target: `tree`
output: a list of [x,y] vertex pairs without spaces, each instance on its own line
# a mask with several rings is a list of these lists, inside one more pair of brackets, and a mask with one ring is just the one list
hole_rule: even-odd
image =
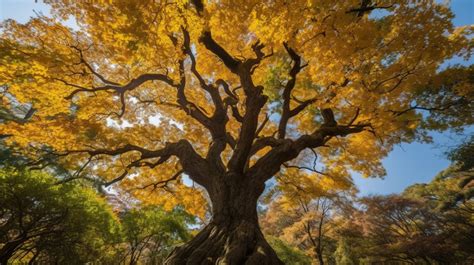
[[[284,230],[278,230],[274,232],[283,232],[282,237],[302,249],[308,250],[307,253],[314,257],[321,265],[325,264],[323,254],[326,250],[328,238],[327,234],[330,211],[332,206],[331,200],[327,198],[318,198],[313,201],[306,203],[302,202],[302,203],[284,211],[274,212],[277,209],[273,209],[266,214],[269,215],[281,216],[281,219],[286,219],[286,221],[276,220],[274,221],[285,223],[289,226],[281,227]],[[294,202],[286,202],[287,204]]]
[[[350,188],[346,179],[339,180],[339,182],[327,176],[321,176],[318,178],[311,174],[299,172],[294,169],[286,169],[284,175],[279,176],[277,179],[279,183],[285,183],[288,185],[277,185],[274,190],[270,190],[266,199],[270,202],[261,221],[264,233],[281,239],[303,250],[319,264],[323,265],[331,256],[335,249],[331,249],[336,241],[330,235],[337,226],[333,219],[337,214],[339,207],[345,199],[345,193],[349,193],[346,189]],[[299,174],[297,182],[290,183],[295,179],[295,174]]]
[[99,262],[106,258],[107,244],[114,244],[120,228],[118,221],[104,200],[100,198],[90,189],[71,183],[60,185],[55,185],[56,179],[48,174],[36,171],[32,172],[4,167],[0,172],[0,264],[6,264],[10,260],[25,262],[81,264],[94,261]]
[[450,201],[445,201],[445,206],[452,205],[456,205],[456,203],[461,202],[471,201],[474,196],[474,159],[472,154],[474,154],[474,135],[470,135],[465,141],[458,146],[452,149],[448,153],[448,157],[453,163],[451,167],[440,175],[437,179],[441,180],[446,179],[454,178],[458,187],[451,191],[456,194],[452,196]]
[[[89,3],[65,1],[51,2],[53,17],[40,16],[23,25],[11,20],[2,23],[0,79],[5,90],[3,100],[12,105],[12,99],[31,105],[36,111],[27,123],[8,122],[0,126],[0,135],[8,135],[8,143],[16,143],[34,156],[44,152],[56,155],[67,161],[71,169],[89,172],[107,186],[120,182],[120,191],[132,190],[136,198],[163,203],[181,203],[194,213],[203,209],[198,203],[204,201],[194,189],[181,181],[184,174],[207,191],[212,208],[212,220],[195,238],[172,253],[166,264],[207,263],[230,264],[281,264],[259,229],[256,206],[266,182],[277,174],[281,167],[311,148],[318,156],[325,174],[337,179],[348,175],[352,169],[366,176],[384,175],[380,161],[396,143],[422,139],[427,129],[442,128],[446,120],[433,119],[429,126],[424,126],[422,110],[436,111],[472,102],[471,94],[453,87],[445,87],[450,93],[433,90],[444,95],[441,102],[421,101],[420,94],[427,90],[441,63],[454,55],[469,57],[472,47],[468,36],[473,33],[470,27],[454,28],[451,22],[453,15],[447,7],[434,1],[328,1],[198,1],[126,1]],[[74,29],[64,25],[64,21],[70,19],[77,25]],[[451,124],[459,126],[471,120]],[[383,11],[372,15],[373,9]]]
[[167,256],[178,243],[189,240],[190,236],[187,226],[194,224],[194,218],[179,208],[175,208],[172,212],[167,212],[159,207],[150,206],[139,209],[134,209],[124,212],[121,217],[125,240],[128,244],[128,250],[124,258],[128,258],[129,264],[141,264],[139,261],[149,264],[162,264]]
[[429,245],[436,238],[441,242],[436,242],[436,254],[431,253],[433,259],[439,262],[451,262],[468,263],[474,261],[474,253],[470,247],[474,242],[474,221],[472,217],[474,213],[474,203],[473,199],[463,199],[463,188],[459,186],[456,178],[436,178],[428,184],[416,184],[406,189],[402,195],[408,198],[418,200],[422,202],[424,207],[428,209],[431,215],[435,215],[437,219],[431,220],[426,220],[426,222],[437,224],[438,229],[425,238],[422,245]]
[[[459,167],[459,171],[472,171],[474,168],[474,158],[471,156],[474,152],[474,135],[470,135],[466,140],[459,145],[452,149],[447,153],[448,157],[453,163]],[[463,184],[466,184],[470,181],[466,181],[468,182]]]
[[369,256],[375,257],[380,261],[398,261],[418,264],[431,264],[435,261],[440,262],[445,262],[449,261],[449,256],[452,251],[449,246],[444,244],[447,235],[443,233],[443,224],[441,216],[434,212],[424,205],[421,201],[403,197],[398,195],[389,195],[387,196],[374,196],[363,198],[362,201],[364,207],[365,235],[369,241],[371,246]]
[[472,149],[472,135],[464,142],[448,152],[448,157],[454,162],[449,167],[438,174],[431,182],[424,184],[416,184],[409,187],[403,192],[403,196],[409,198],[422,201],[424,206],[437,215],[442,224],[442,229],[438,233],[443,236],[442,250],[438,255],[444,252],[445,259],[454,262],[468,262],[474,259],[474,252],[467,246],[474,245],[474,221],[472,217],[474,214],[474,190],[472,182],[473,178]]

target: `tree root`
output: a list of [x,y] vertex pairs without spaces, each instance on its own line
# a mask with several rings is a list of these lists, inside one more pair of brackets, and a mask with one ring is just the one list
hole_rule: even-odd
[[226,224],[216,224],[212,223],[205,227],[196,237],[186,244],[175,249],[170,255],[164,264],[169,265],[239,265],[243,264],[248,265],[278,265],[283,264],[278,258],[275,252],[266,241],[257,224],[243,221],[237,224],[232,224],[231,220]]

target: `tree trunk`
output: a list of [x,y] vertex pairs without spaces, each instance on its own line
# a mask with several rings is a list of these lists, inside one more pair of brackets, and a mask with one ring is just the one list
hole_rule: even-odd
[[11,257],[11,255],[2,254],[0,257],[0,265],[5,265],[9,262],[8,261]]
[[175,249],[166,260],[165,264],[170,265],[199,265],[203,264],[238,265],[242,264],[251,265],[255,264],[262,265],[284,264],[278,258],[276,254],[265,239],[261,231],[258,223],[257,208],[257,202],[258,198],[263,191],[264,184],[259,185],[246,180],[245,176],[241,178],[234,176],[227,175],[219,179],[219,183],[213,183],[213,187],[208,189],[209,195],[211,199],[213,210],[213,216],[211,222],[194,238],[189,242]]
[[324,265],[324,259],[322,255],[322,251],[318,248],[316,250],[316,254],[318,259],[319,265]]
[[6,265],[17,249],[23,242],[22,240],[18,240],[10,242],[9,242],[4,245],[3,246],[0,250],[0,265]]

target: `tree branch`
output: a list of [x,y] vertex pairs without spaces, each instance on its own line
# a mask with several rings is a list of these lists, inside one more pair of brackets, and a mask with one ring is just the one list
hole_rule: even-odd
[[83,52],[79,47],[73,45],[69,46],[74,49],[79,53],[80,59],[80,63],[84,64],[89,70],[92,74],[99,78],[104,84],[114,85],[115,86],[119,86],[119,84],[115,82],[111,81],[107,79],[102,75],[95,71],[91,65],[84,59]]
[[415,110],[421,110],[431,112],[441,112],[449,110],[452,107],[469,102],[463,97],[462,97],[458,99],[439,106],[431,107],[421,106],[417,105],[411,106],[403,110],[398,111],[390,110],[395,116],[400,116],[410,111]]
[[[224,105],[221,97],[219,93],[218,88],[213,86],[206,83],[202,76],[197,70],[196,63],[196,59],[191,49],[190,44],[190,39],[189,34],[183,27],[182,29],[184,37],[184,50],[186,54],[190,57],[191,61],[191,71],[195,76],[198,80],[202,89],[206,91],[210,96],[213,102],[215,109],[212,119],[214,123],[214,130],[218,126],[220,130],[224,129],[218,134],[225,134],[225,125],[227,121],[227,117]],[[212,132],[214,134],[218,132]]]
[[[143,166],[155,167],[167,161],[172,156],[176,156],[179,160],[184,172],[188,174],[191,178],[199,184],[205,186],[209,185],[209,178],[213,176],[207,161],[198,154],[187,140],[181,140],[175,143],[167,143],[163,148],[156,150],[150,150],[134,145],[128,144],[116,149],[74,150],[65,151],[65,154],[82,153],[86,153],[92,157],[101,155],[114,156],[121,155],[130,152],[140,152],[140,157],[128,165],[122,174],[116,178],[104,184],[108,186],[117,182],[126,177],[131,168]],[[151,159],[158,158],[156,162],[152,163],[144,161],[143,160]]]
[[237,74],[238,71],[238,67],[242,62],[236,59],[232,56],[221,46],[213,39],[210,32],[208,31],[204,31],[201,35],[199,39],[199,40],[208,50],[212,52],[222,60],[222,61],[232,72]]
[[172,181],[173,181],[177,180],[180,175],[185,172],[182,170],[177,171],[175,174],[168,178],[167,179],[152,183],[148,184],[138,188],[134,188],[129,190],[130,191],[138,189],[146,189],[150,187],[153,187],[152,191],[156,190],[157,188],[161,188],[165,187]]
[[290,118],[298,114],[305,107],[313,101],[308,101],[307,103],[300,105],[298,109],[293,111],[290,110],[291,93],[296,83],[296,77],[302,69],[301,62],[301,57],[285,42],[283,44],[287,52],[293,61],[293,65],[289,73],[290,77],[285,86],[283,92],[283,96],[282,94],[283,99],[282,112],[278,129],[278,138],[283,139],[285,138],[287,125]]
[[[107,91],[107,90],[116,92],[121,93],[134,89],[146,82],[155,80],[162,81],[166,83],[171,86],[175,87],[177,86],[167,75],[161,74],[153,74],[147,73],[140,76],[136,78],[131,80],[128,84],[122,86],[112,85],[108,85],[100,87],[91,88],[80,87],[69,94],[65,99],[72,99],[77,93],[82,92],[86,92],[91,93],[101,91]],[[71,84],[59,79],[55,79],[61,81],[67,85],[75,87],[79,87],[77,85]]]
[[246,173],[264,182],[279,172],[280,168],[284,163],[297,157],[301,151],[307,148],[315,148],[323,146],[333,137],[338,136],[344,137],[350,134],[356,133],[364,131],[366,127],[370,127],[370,124],[344,125],[336,125],[332,111],[327,111],[324,118],[325,122],[316,130],[311,134],[300,136],[297,140],[285,139],[280,139],[277,141],[271,139],[267,139],[254,148],[258,148],[261,146],[273,146],[273,148],[255,163]]
[[372,5],[372,0],[362,0],[361,2],[361,6],[356,8],[353,8],[346,12],[347,13],[357,13],[358,18],[359,17],[363,16],[366,12],[369,12],[376,9],[388,9],[393,7],[393,5],[382,6],[378,6],[377,4]]

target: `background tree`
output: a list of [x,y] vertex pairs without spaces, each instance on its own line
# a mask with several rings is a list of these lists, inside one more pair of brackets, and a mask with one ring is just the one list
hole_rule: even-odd
[[473,230],[474,226],[474,221],[472,217],[474,214],[474,203],[473,166],[472,162],[473,146],[473,137],[470,136],[462,143],[448,152],[448,156],[453,162],[451,166],[441,172],[430,182],[426,184],[416,184],[409,187],[404,191],[403,196],[422,201],[425,206],[429,208],[431,212],[435,213],[442,222],[442,231],[438,232],[443,235],[443,250],[446,256],[445,260],[463,262],[469,262],[474,259],[474,252],[468,246],[474,244]]
[[[453,162],[451,166],[439,173],[431,182],[412,185],[399,195],[365,197],[359,200],[353,198],[331,210],[325,221],[324,228],[332,232],[324,234],[330,251],[324,254],[324,260],[329,264],[370,264],[383,262],[393,264],[436,264],[469,263],[472,259],[473,253],[470,247],[473,243],[472,219],[473,211],[471,191],[472,187],[471,178],[472,165],[469,163],[472,157],[470,149],[472,142],[470,135],[458,146],[446,153]],[[286,184],[270,190],[266,199],[270,203],[261,221],[264,233],[273,235],[297,245],[300,249],[309,250],[308,254],[315,254],[310,244],[299,244],[305,241],[310,242],[305,224],[314,223],[316,232],[319,219],[317,214],[305,215],[305,210],[317,210],[309,204],[304,204],[306,198],[311,204],[329,196],[331,188],[337,190],[347,186],[343,183],[336,183],[330,178],[323,178],[308,174],[295,177],[297,172],[284,170],[284,175],[278,176],[277,180]],[[295,179],[302,180],[295,183]]]
[[139,209],[132,209],[121,214],[121,218],[125,242],[128,242],[128,250],[126,254],[123,258],[125,263],[132,264],[162,264],[166,257],[177,244],[187,241],[191,237],[188,226],[195,224],[194,218],[179,208],[175,208],[172,212],[166,212],[161,207],[149,206]]
[[[121,1],[91,5],[86,2],[55,1],[51,3],[53,18],[40,16],[23,25],[11,20],[2,23],[0,47],[0,77],[7,105],[15,101],[30,104],[36,111],[27,123],[8,122],[0,126],[0,134],[37,158],[44,152],[61,157],[71,170],[84,171],[107,186],[121,182],[117,190],[132,190],[137,198],[158,203],[183,204],[194,214],[204,216],[202,195],[181,181],[184,174],[207,191],[212,207],[212,220],[193,240],[173,252],[167,263],[281,264],[274,252],[265,240],[258,225],[256,205],[267,181],[275,176],[283,166],[312,148],[318,156],[323,173],[337,179],[347,177],[351,169],[367,176],[379,176],[385,173],[380,161],[397,143],[426,138],[426,131],[472,123],[470,119],[454,122],[424,116],[419,110],[443,111],[455,102],[464,106],[473,100],[468,90],[446,86],[431,91],[429,85],[442,62],[455,55],[470,57],[472,27],[454,28],[451,22],[453,15],[447,7],[434,1],[328,1],[217,1],[203,2],[196,0],[191,2]],[[78,26],[76,31],[62,23],[71,18]],[[428,93],[443,101],[422,101]],[[382,9],[382,15],[370,16],[370,11]]]
[[[261,219],[261,223],[264,233],[281,239],[305,251],[307,255],[311,256],[314,260],[313,264],[325,264],[325,261],[332,260],[332,254],[335,250],[335,244],[338,240],[333,238],[333,231],[338,225],[335,219],[338,214],[339,209],[345,201],[345,196],[351,192],[344,190],[350,188],[346,178],[338,182],[330,177],[326,176],[316,176],[312,173],[303,173],[293,169],[289,169],[277,178],[279,183],[284,183],[287,185],[277,185],[267,196],[266,201],[270,201],[268,208]],[[297,182],[291,182],[297,179]]]
[[443,244],[445,237],[442,232],[442,225],[441,217],[424,206],[421,201],[405,198],[395,195],[388,196],[376,196],[363,198],[362,202],[365,209],[364,216],[365,226],[365,234],[371,246],[371,256],[378,258],[381,261],[398,261],[412,263],[430,264],[436,262],[446,262],[450,261],[448,253],[452,252]]
[[91,189],[72,183],[56,185],[56,179],[45,173],[6,168],[1,168],[0,173],[0,264],[6,264],[10,260],[21,262],[54,263],[81,264],[89,262],[106,262],[102,259],[109,250],[109,244],[116,242],[120,227],[118,221],[105,201],[97,196]]
[[471,200],[474,196],[474,135],[471,135],[466,138],[464,142],[452,149],[448,153],[448,157],[453,163],[451,169],[441,175],[440,178],[453,178],[457,179],[458,190],[457,195],[450,201],[452,202],[467,201]]

